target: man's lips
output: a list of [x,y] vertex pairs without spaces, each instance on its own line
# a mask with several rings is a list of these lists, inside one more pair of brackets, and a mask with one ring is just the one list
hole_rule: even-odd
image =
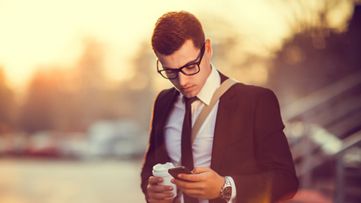
[[184,91],[189,91],[195,86],[191,86],[187,87],[185,87],[183,88],[182,86],[181,90]]

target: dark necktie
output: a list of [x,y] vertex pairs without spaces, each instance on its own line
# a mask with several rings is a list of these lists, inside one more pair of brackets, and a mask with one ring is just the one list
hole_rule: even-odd
[[[196,97],[188,98],[184,97],[185,105],[185,113],[184,117],[182,130],[181,147],[181,161],[182,165],[191,170],[193,170],[194,166],[193,162],[192,145],[191,137],[192,131],[192,119],[191,106],[192,102],[196,100],[197,99]],[[198,203],[198,200],[194,198],[188,196],[184,194],[184,199],[185,203]]]

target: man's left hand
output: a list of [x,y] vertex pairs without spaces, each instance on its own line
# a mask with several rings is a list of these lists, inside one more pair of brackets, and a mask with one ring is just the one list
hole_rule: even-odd
[[179,174],[177,179],[173,179],[172,182],[176,184],[181,191],[189,196],[196,198],[205,199],[214,199],[219,197],[221,189],[225,182],[225,178],[221,176],[213,170],[209,168],[200,167],[193,169],[192,174]]

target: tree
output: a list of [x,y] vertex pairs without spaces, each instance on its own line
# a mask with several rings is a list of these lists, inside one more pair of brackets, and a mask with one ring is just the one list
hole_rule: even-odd
[[45,130],[74,131],[84,131],[96,120],[101,119],[105,110],[108,106],[104,99],[106,90],[104,84],[103,68],[102,64],[103,52],[101,48],[101,44],[92,39],[85,40],[85,47],[84,52],[75,68],[69,69],[54,67],[44,67],[35,74],[29,86],[24,104],[21,110],[20,119],[20,124],[22,129],[29,133]]
[[120,101],[121,105],[118,106],[118,110],[123,117],[127,117],[138,121],[140,125],[146,129],[148,127],[151,114],[150,112],[155,96],[155,76],[157,76],[155,64],[155,58],[150,47],[149,43],[143,42],[135,53],[132,59],[133,64],[132,69],[127,73],[131,75],[128,80],[121,82],[121,83],[118,89],[118,95],[117,99]]
[[40,70],[34,76],[32,80],[28,89],[26,98],[21,110],[20,117],[20,126],[25,132],[32,133],[39,131],[46,130],[50,130],[59,128],[60,123],[64,123],[66,121],[60,122],[63,118],[59,115],[66,110],[65,109],[66,105],[62,105],[65,100],[71,99],[72,98],[67,96],[63,88],[62,84],[66,84],[66,81],[64,81],[64,74],[60,71],[56,70],[52,70],[48,71]]
[[5,75],[3,70],[0,66],[0,135],[1,135],[10,131],[15,127],[14,123],[15,115],[15,109],[16,105],[14,95],[11,89],[7,86],[6,81]]
[[[331,13],[336,9],[340,2],[348,2],[352,3],[352,1],[345,0],[343,1],[321,1],[321,9],[313,14],[312,20],[307,21],[307,19],[298,22],[294,19],[294,34],[284,41],[283,45],[275,54],[272,67],[270,69],[270,75],[268,85],[275,89],[280,98],[282,104],[291,103],[296,100],[307,95],[316,90],[326,86],[341,78],[358,70],[360,63],[359,57],[355,57],[355,53],[360,53],[359,46],[352,46],[359,41],[360,31],[354,31],[345,29],[344,33],[332,27],[327,17]],[[355,27],[361,27],[358,19],[356,23]],[[355,13],[351,19],[355,19],[355,16],[360,15]]]

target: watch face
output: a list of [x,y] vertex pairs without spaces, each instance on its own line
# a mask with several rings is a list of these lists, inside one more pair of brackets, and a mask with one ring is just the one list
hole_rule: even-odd
[[230,186],[228,186],[224,188],[222,192],[222,199],[227,200],[225,201],[229,201],[231,197],[232,191],[232,187]]
[[226,187],[224,191],[224,194],[227,198],[229,196],[230,197],[231,196],[232,188],[233,187]]

